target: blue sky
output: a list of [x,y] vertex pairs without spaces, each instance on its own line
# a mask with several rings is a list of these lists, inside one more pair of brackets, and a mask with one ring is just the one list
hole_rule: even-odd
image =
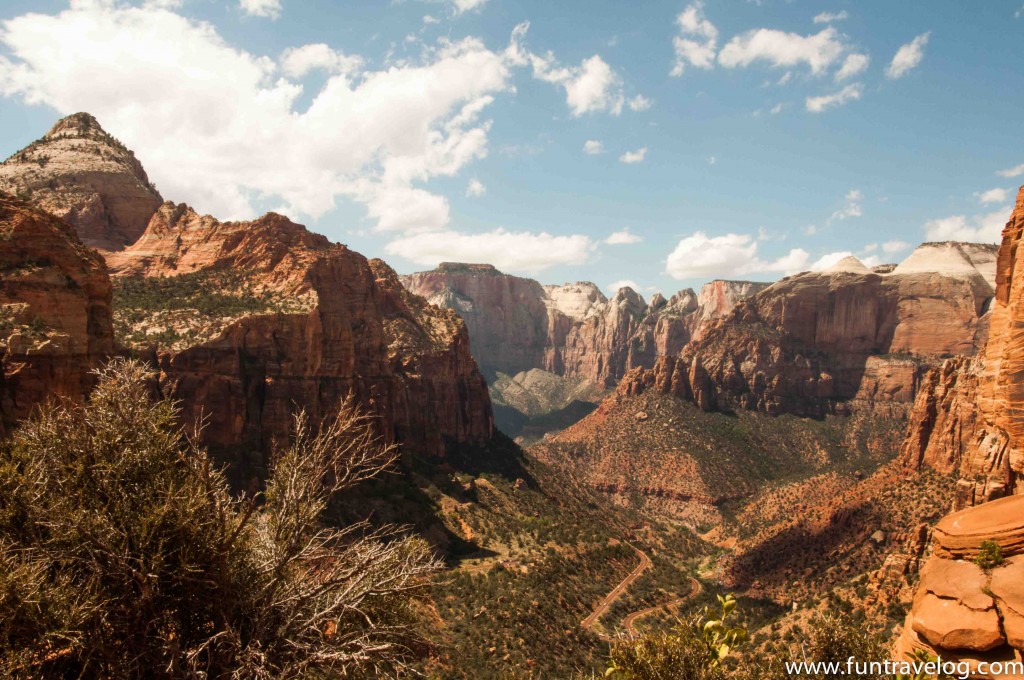
[[793,0],[676,2],[457,0],[376,2],[327,0],[74,0],[4,0],[0,10],[0,154],[8,155],[44,133],[58,116],[85,109],[134,150],[166,197],[223,218],[247,218],[273,208],[404,273],[427,268],[441,260],[483,261],[551,283],[590,279],[607,290],[625,280],[645,293],[670,292],[717,277],[771,280],[854,252],[870,263],[902,260],[921,240],[996,240],[1024,175],[1022,139],[1024,1],[820,2]]

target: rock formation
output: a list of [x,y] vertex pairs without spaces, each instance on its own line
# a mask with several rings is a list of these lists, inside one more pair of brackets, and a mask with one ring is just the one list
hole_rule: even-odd
[[1020,253],[1019,248],[1024,230],[1024,190],[1022,186],[1013,212],[1004,230],[995,265],[997,281],[987,344],[975,361],[949,361],[929,377],[912,413],[909,435],[902,448],[903,461],[910,467],[927,465],[943,471],[959,471],[957,507],[964,507],[1024,491],[1024,425],[1019,415],[1024,401],[1024,382],[1020,368],[1024,355],[1024,338],[1019,329],[1024,313],[1021,307],[1024,296],[1024,279],[1019,274]]
[[490,265],[443,263],[435,270],[402,277],[404,286],[441,307],[456,310],[467,324],[477,360],[491,381],[500,373],[514,375],[536,367],[567,378],[585,380],[604,388],[613,387],[632,367],[652,367],[658,356],[677,355],[702,326],[727,314],[738,301],[768,285],[738,281],[714,281],[704,286],[698,295],[688,288],[667,299],[657,293],[649,304],[631,288],[622,288],[609,300],[593,283],[581,282],[559,286],[542,286],[533,280],[502,274]]
[[[918,383],[927,368],[952,355],[973,355],[984,342],[987,324],[985,314],[993,293],[990,283],[972,263],[961,244],[925,244],[907,262],[915,265],[902,273],[899,266],[889,275],[876,274],[851,257],[826,270],[787,277],[738,304],[727,317],[708,327],[679,356],[661,358],[650,375],[634,375],[638,387],[652,385],[697,402],[704,409],[752,409],[772,414],[789,413],[814,417],[863,405],[873,409],[885,404],[901,409],[913,401]],[[971,246],[971,252],[983,253],[985,248]]]
[[[918,649],[951,661],[962,661],[969,664],[976,677],[996,677],[996,674],[980,672],[979,662],[1021,661],[1024,650],[1024,496],[1015,496],[994,501],[948,515],[937,524],[933,532],[934,552],[921,571],[920,582],[893,656],[901,660]],[[998,545],[998,555],[993,554],[992,544]],[[998,675],[998,677],[1022,677],[1018,675]]]
[[83,245],[67,223],[20,200],[0,195],[0,381],[0,433],[28,415],[35,406],[52,398],[80,399],[93,384],[90,372],[115,350],[111,317],[111,284],[103,261],[99,254]]
[[[163,204],[135,245],[108,258],[119,292],[117,310],[119,327],[130,327],[121,316],[137,320],[127,341],[159,366],[161,392],[181,401],[186,422],[206,418],[205,440],[216,450],[240,451],[257,465],[269,443],[288,436],[291,414],[301,407],[316,421],[329,415],[350,392],[377,414],[385,437],[426,455],[443,455],[447,441],[482,442],[491,436],[492,418],[486,384],[470,354],[467,330],[455,312],[436,308],[402,288],[396,274],[382,261],[370,260],[272,212],[252,222],[220,222],[183,205]],[[235,302],[255,300],[264,306],[237,311]],[[148,295],[146,285],[163,286],[164,295]],[[201,293],[180,305],[193,286]],[[193,321],[199,328],[181,328]]]
[[146,227],[149,219],[161,204],[162,199],[133,153],[104,131],[93,117],[86,113],[77,113],[61,120],[43,137],[7,159],[0,167],[0,189],[28,200],[49,212],[65,219],[75,228],[82,242],[90,246],[106,250],[118,250],[134,242]]

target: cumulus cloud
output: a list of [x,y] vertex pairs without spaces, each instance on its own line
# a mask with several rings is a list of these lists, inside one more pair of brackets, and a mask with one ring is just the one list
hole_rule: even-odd
[[625,164],[636,164],[644,161],[647,151],[647,147],[643,147],[633,151],[628,151],[624,153],[619,157],[619,161]]
[[562,265],[578,265],[586,263],[595,247],[591,239],[583,235],[558,236],[547,233],[519,232],[498,229],[484,233],[470,234],[453,231],[443,231],[415,234],[398,238],[384,248],[389,254],[402,257],[416,264],[432,267],[443,261],[459,261],[489,263],[504,271],[523,273],[534,275],[553,266]]
[[680,33],[673,38],[673,46],[675,54],[675,61],[669,75],[677,78],[683,74],[687,65],[705,69],[713,68],[717,47],[718,29],[703,15],[703,2],[698,0],[685,8],[677,17],[676,22]]
[[842,65],[835,75],[835,80],[839,82],[858,75],[867,69],[870,63],[869,55],[857,53],[847,55]]
[[887,77],[894,79],[901,78],[918,65],[923,59],[925,46],[928,42],[930,37],[930,31],[915,37],[912,41],[901,46],[894,56],[886,72]]
[[[54,15],[31,13],[7,20],[0,27],[0,42],[8,56],[0,58],[0,93],[67,114],[86,110],[135,151],[165,195],[226,219],[252,218],[258,205],[270,204],[296,217],[317,217],[331,210],[340,198],[361,203],[380,230],[407,231],[444,229],[449,219],[448,201],[423,186],[435,177],[453,177],[487,152],[490,123],[484,115],[498,94],[511,91],[511,70],[526,65],[528,54],[520,44],[528,25],[518,26],[504,50],[489,50],[480,39],[442,40],[425,50],[421,59],[392,65],[384,71],[359,70],[359,58],[317,43],[286,50],[276,59],[232,47],[209,23],[192,20],[161,7],[81,1]],[[300,110],[298,103],[304,87],[295,81],[314,69],[327,69],[327,76]]]
[[974,195],[980,203],[984,204],[997,203],[1004,203],[1008,200],[1010,193],[1007,189],[1001,188],[995,188],[981,192],[976,192]]
[[466,196],[471,197],[478,197],[483,196],[486,192],[486,188],[484,184],[477,179],[475,177],[469,181],[466,191]]
[[622,83],[620,78],[608,64],[598,54],[586,59],[577,67],[560,67],[553,55],[549,53],[544,56],[529,54],[529,60],[533,68],[534,77],[544,81],[560,85],[565,89],[567,103],[573,116],[578,117],[590,112],[605,111],[618,115],[621,111],[625,100],[622,90]]
[[851,189],[845,196],[845,203],[842,208],[833,212],[827,222],[828,224],[850,218],[862,216],[863,213],[861,203],[863,196],[861,191],[857,189]]
[[468,11],[480,10],[487,1],[488,0],[452,0],[452,7],[456,15],[460,15]]
[[611,245],[623,245],[639,243],[643,240],[641,236],[632,233],[627,229],[626,229],[612,233],[605,239],[605,243]]
[[652,100],[642,95],[638,95],[628,100],[628,107],[633,111],[639,112],[648,110],[653,104]]
[[1005,169],[997,172],[996,174],[1003,177],[1009,178],[1013,178],[1024,174],[1024,164],[1020,164],[1020,165]]
[[757,29],[748,31],[733,38],[724,46],[718,56],[718,62],[727,68],[746,67],[757,61],[763,61],[774,67],[790,68],[803,64],[810,68],[812,74],[820,74],[833,64],[847,50],[842,38],[834,28],[828,27],[816,34],[807,36],[773,29]]
[[635,291],[639,291],[643,289],[634,281],[629,279],[622,279],[624,280],[619,280],[606,285],[606,290],[613,294],[618,292],[621,288],[629,288]]
[[276,19],[280,16],[281,10],[281,4],[280,0],[239,0],[239,7],[246,15]]
[[852,101],[859,100],[863,92],[863,85],[860,83],[853,83],[832,94],[806,98],[805,103],[806,110],[810,112],[819,113],[831,108],[837,107]]
[[583,147],[583,153],[590,155],[597,155],[603,153],[604,150],[602,142],[598,140],[587,140]]
[[892,240],[882,244],[882,249],[886,254],[891,254],[903,251],[909,248],[911,244],[900,240]]
[[823,12],[817,15],[813,19],[813,23],[818,24],[826,23],[831,23],[846,20],[848,17],[848,13],[844,10],[837,12]]
[[1008,206],[989,213],[971,216],[959,215],[928,221],[925,225],[925,236],[928,241],[945,241],[949,240],[973,242],[998,243],[1001,238],[1001,233],[1012,206]]
[[712,237],[700,230],[682,239],[666,259],[666,273],[676,279],[744,276],[753,273],[777,273],[790,274],[805,270],[810,257],[806,250],[797,248],[774,260],[764,260],[758,255],[758,241],[752,235],[731,233]]
[[314,70],[321,69],[332,72],[351,74],[355,72],[362,66],[363,60],[356,56],[347,56],[343,53],[335,50],[323,43],[305,45],[295,48],[289,48],[283,51],[279,61],[282,72],[287,76],[293,78],[301,78]]

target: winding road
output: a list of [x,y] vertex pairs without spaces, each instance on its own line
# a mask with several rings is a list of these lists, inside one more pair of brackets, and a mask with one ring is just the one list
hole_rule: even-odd
[[[615,636],[596,632],[592,629],[598,621],[625,592],[652,564],[648,555],[632,544],[628,544],[638,555],[641,559],[640,564],[608,593],[600,602],[591,614],[580,623],[583,628],[605,640],[614,640]],[[638,635],[634,625],[638,620],[665,608],[677,606],[699,595],[702,590],[701,584],[695,579],[691,577],[691,590],[686,596],[655,606],[633,612],[625,617],[623,624],[629,636],[634,637]]]

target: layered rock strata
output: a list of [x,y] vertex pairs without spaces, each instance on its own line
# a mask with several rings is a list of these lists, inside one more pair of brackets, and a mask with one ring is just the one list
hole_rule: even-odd
[[87,113],[78,113],[58,121],[46,135],[0,164],[0,189],[23,198],[70,223],[86,245],[106,250],[118,250],[134,242],[145,229],[150,218],[163,201],[132,152],[101,128],[97,120]]
[[28,416],[36,406],[48,400],[63,398],[81,399],[93,383],[91,371],[115,351],[111,309],[111,284],[103,261],[99,254],[83,245],[69,225],[61,220],[22,201],[0,194],[0,399],[0,433]]

